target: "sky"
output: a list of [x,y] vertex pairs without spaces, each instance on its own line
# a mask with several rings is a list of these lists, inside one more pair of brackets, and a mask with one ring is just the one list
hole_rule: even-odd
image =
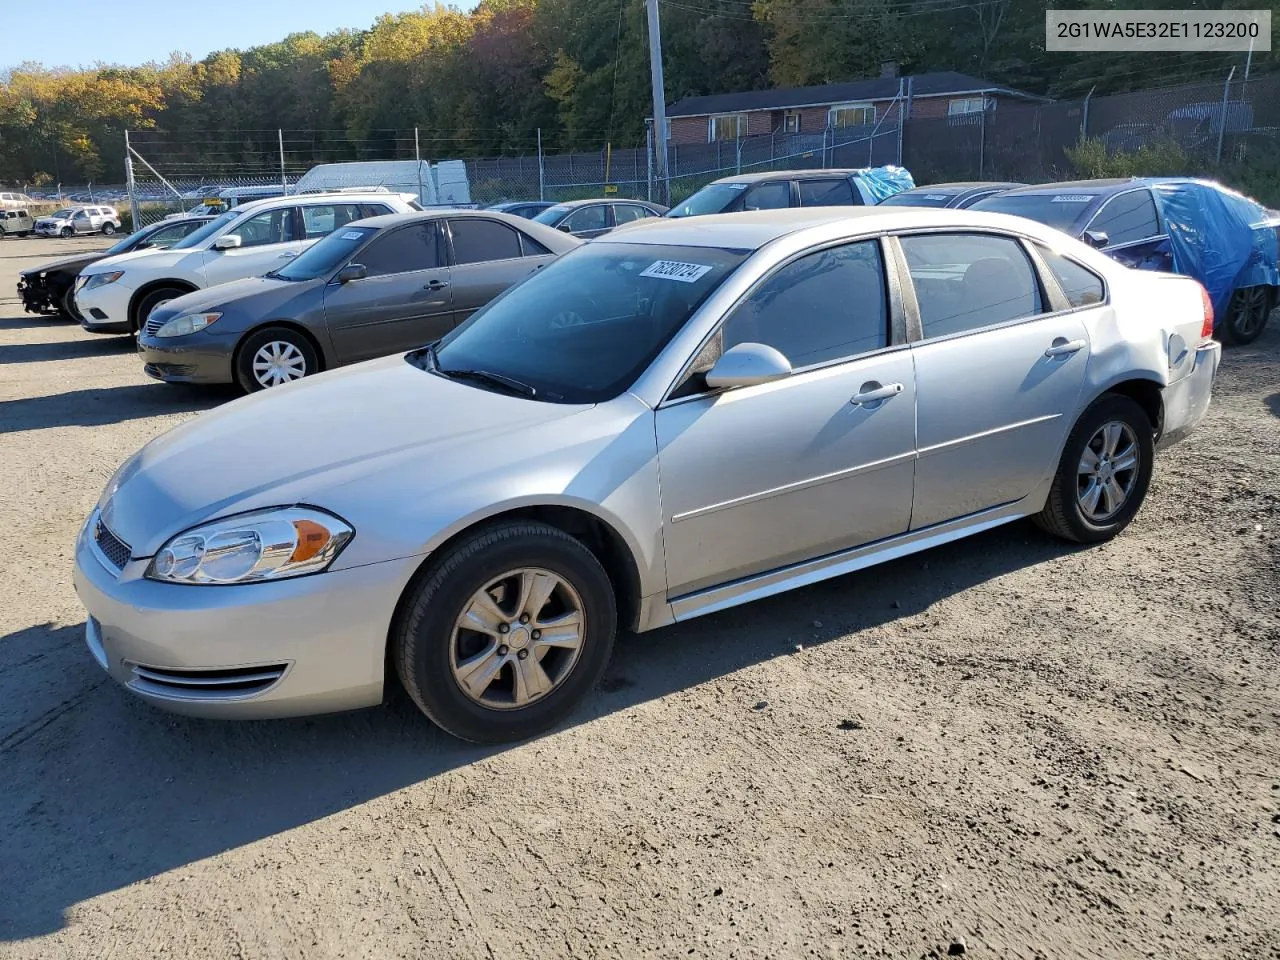
[[[174,51],[188,53],[198,60],[213,51],[228,48],[244,48],[280,40],[288,34],[310,30],[322,34],[341,28],[367,28],[382,13],[419,9],[424,3],[410,0],[217,0],[201,3],[175,3],[171,0],[53,0],[50,9],[56,9],[56,24],[40,14],[38,5],[27,7],[28,16],[9,10],[4,17],[6,37],[0,48],[0,70],[12,68],[24,61],[35,61],[47,66],[90,66],[99,61],[133,66],[152,60],[163,61]],[[475,5],[474,0],[455,0],[458,7],[469,9]]]

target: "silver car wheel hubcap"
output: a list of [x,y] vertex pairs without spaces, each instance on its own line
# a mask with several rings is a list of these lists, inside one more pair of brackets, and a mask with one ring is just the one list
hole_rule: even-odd
[[283,341],[272,341],[262,346],[254,355],[252,366],[255,379],[262,387],[269,387],[300,379],[306,375],[306,360],[302,353],[294,344]]
[[1111,421],[1099,427],[1084,448],[1078,467],[1077,498],[1084,517],[1095,524],[1107,523],[1127,504],[1137,482],[1141,455],[1135,433],[1127,423]]
[[585,634],[585,614],[579,594],[563,577],[541,568],[522,568],[502,574],[471,596],[456,621],[450,642],[450,663],[455,681],[469,699],[487,708],[505,710],[522,708],[547,696],[564,682],[579,661]]

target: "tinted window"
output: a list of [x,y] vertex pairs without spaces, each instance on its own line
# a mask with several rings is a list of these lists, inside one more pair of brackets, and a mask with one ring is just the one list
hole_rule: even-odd
[[975,234],[941,234],[900,238],[919,307],[925,339],[949,335],[1038,314],[1041,310],[1039,285],[1028,259],[1016,240],[1005,237]]
[[853,187],[847,179],[820,179],[818,180],[802,180],[798,183],[801,206],[854,205]]
[[654,216],[652,212],[645,208],[634,204],[619,204],[614,206],[615,223],[621,224],[638,220]]
[[745,210],[751,210],[778,209],[790,207],[790,181],[782,181],[759,184],[747,192],[745,203]]
[[[376,231],[372,228],[360,228],[350,227],[328,234],[283,266],[269,275],[281,279],[297,281],[310,280],[325,276],[347,262],[349,257]],[[360,262],[365,262],[362,255]]]
[[910,190],[895,194],[880,201],[880,205],[899,206],[905,206],[946,207],[953,198],[952,194],[932,193],[923,190],[919,192]]
[[601,204],[581,207],[570,214],[560,226],[562,228],[567,226],[571,232],[575,233],[607,229],[607,205]]
[[362,212],[358,204],[327,204],[302,206],[305,237],[311,239],[323,236],[344,225],[362,217]]
[[360,254],[358,260],[366,267],[369,276],[390,275],[440,267],[435,223],[428,222],[413,225],[388,232],[372,241]]
[[684,201],[671,209],[665,216],[673,218],[704,215],[741,210],[743,198],[749,184],[744,183],[714,183],[696,192]]
[[537,389],[537,398],[554,402],[591,403],[607,400],[629,387],[710,293],[746,258],[748,252],[690,246],[636,246],[609,242],[607,237],[584,245],[549,264],[484,307],[442,340],[438,353],[439,366],[446,370],[481,370],[516,379]]
[[1159,232],[1155,205],[1150,192],[1144,189],[1120,195],[1107,202],[1093,218],[1086,229],[1107,234],[1109,245],[1122,244],[1155,236]]
[[293,207],[268,211],[252,216],[237,226],[234,232],[242,237],[242,247],[249,247],[293,241],[295,239],[293,227]]
[[527,235],[522,233],[521,238],[524,256],[542,256],[549,255],[553,252],[538,241]]
[[777,349],[797,368],[857,355],[887,346],[887,312],[882,262],[878,241],[862,241],[810,254],[779,270],[731,314],[723,329],[723,349],[745,342],[761,342]]
[[1104,285],[1101,279],[1088,269],[1077,263],[1038,244],[1038,250],[1063,290],[1071,306],[1077,307],[1100,303],[1104,297]]
[[520,240],[515,230],[499,222],[476,219],[450,220],[454,259],[456,265],[514,258],[521,256]]
[[976,202],[971,209],[996,212],[1025,217],[1072,234],[1076,233],[1085,213],[1098,198],[1096,194],[1066,190],[1060,193],[1000,194]]

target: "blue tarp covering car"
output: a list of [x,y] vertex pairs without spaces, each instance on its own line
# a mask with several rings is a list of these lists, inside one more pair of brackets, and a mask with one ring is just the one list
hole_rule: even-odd
[[900,192],[914,188],[915,183],[909,171],[901,166],[887,165],[867,169],[861,173],[860,178],[875,204]]

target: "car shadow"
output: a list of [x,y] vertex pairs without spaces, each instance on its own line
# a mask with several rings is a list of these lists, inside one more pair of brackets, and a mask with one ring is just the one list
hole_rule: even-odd
[[74,319],[60,315],[55,316],[30,314],[25,316],[0,319],[0,330],[9,330],[30,329],[50,327],[63,327],[77,324]]
[[[518,746],[480,748],[455,740],[428,723],[396,688],[381,707],[341,715],[282,721],[203,721],[169,715],[138,701],[104,676],[82,645],[82,626],[42,625],[0,638],[0,835],[9,838],[0,865],[0,942],[38,936],[61,929],[67,910],[91,898],[306,824]],[[852,634],[918,614],[940,600],[1006,573],[1060,557],[1070,549],[1017,523],[923,554],[644,635],[621,637],[604,681],[564,727],[577,726],[760,663]],[[842,716],[814,719],[837,724]]]
[[1280,391],[1265,398],[1264,402],[1268,409],[1275,417],[1280,418]]
[[54,342],[8,344],[0,350],[0,364],[52,361],[136,353],[137,348],[131,336],[118,336],[96,335],[89,339]]
[[74,391],[46,396],[0,401],[0,434],[62,426],[99,426],[168,414],[204,411],[232,399],[236,395],[230,388],[200,387],[156,383]]

